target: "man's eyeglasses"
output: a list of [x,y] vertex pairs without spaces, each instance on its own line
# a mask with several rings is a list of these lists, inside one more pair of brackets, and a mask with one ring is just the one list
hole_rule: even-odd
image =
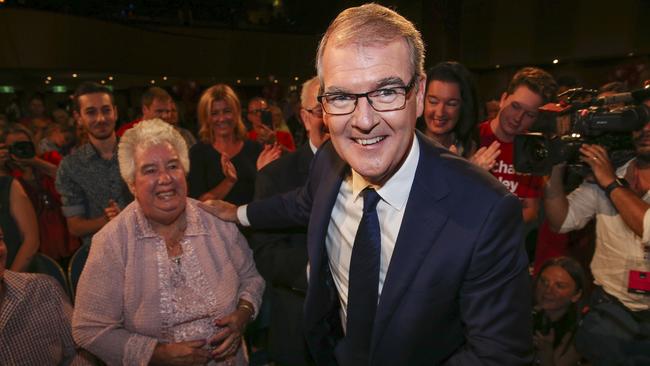
[[322,117],[323,115],[323,110],[321,106],[322,105],[318,105],[313,108],[309,109],[305,108],[302,108],[311,114],[317,117]]
[[386,112],[400,110],[404,108],[411,91],[416,83],[418,77],[414,76],[411,81],[407,86],[387,87],[378,89],[364,93],[326,93],[317,97],[317,99],[321,104],[325,113],[336,116],[349,114],[355,111],[359,98],[365,97],[372,108],[379,112]]
[[249,110],[248,113],[255,114],[259,114],[265,111],[268,111],[268,108],[261,108],[257,109]]

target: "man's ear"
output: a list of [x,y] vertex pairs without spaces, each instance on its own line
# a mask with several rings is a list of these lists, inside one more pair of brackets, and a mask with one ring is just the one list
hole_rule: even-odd
[[309,117],[309,112],[303,108],[300,109],[300,114],[301,120],[303,124],[306,131],[309,132],[311,127],[309,123],[307,122]]
[[421,76],[420,79],[417,84],[417,92],[416,97],[417,117],[419,117],[423,114],[424,106],[425,91],[427,83],[427,79],[426,76]]
[[503,92],[500,99],[499,104],[499,110],[503,109],[505,106],[505,100],[507,99],[508,95],[508,93],[507,92]]

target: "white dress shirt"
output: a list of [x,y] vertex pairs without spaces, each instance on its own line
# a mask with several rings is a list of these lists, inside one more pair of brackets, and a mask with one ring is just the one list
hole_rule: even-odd
[[[372,185],[365,181],[359,174],[352,170],[352,174],[343,181],[333,209],[327,232],[326,245],[331,272],[338,292],[341,306],[341,319],[344,330],[346,323],[349,276],[349,269],[354,241],[363,212],[363,198],[360,192],[365,188]],[[420,154],[418,139],[414,137],[408,156],[397,172],[381,187],[373,186],[381,198],[377,206],[377,212],[380,224],[381,236],[381,247],[380,268],[378,289],[379,299],[400,228],[410,191],[414,178]]]
[[[629,293],[627,289],[628,275],[628,264],[632,261],[644,261],[644,246],[650,245],[650,209],[644,214],[643,237],[639,237],[629,228],[604,192],[598,185],[591,183],[583,183],[568,195],[569,207],[566,218],[559,232],[564,233],[584,227],[592,217],[596,216],[596,243],[594,255],[590,265],[596,284],[602,286],[605,291],[619,299],[625,306],[634,311],[650,309],[650,296]],[[624,177],[630,162],[617,169],[616,175],[620,177]],[[650,204],[650,192],[646,192],[641,199]]]
[[[380,268],[378,289],[379,299],[400,228],[409,195],[416,171],[420,154],[419,143],[415,135],[410,150],[404,162],[397,172],[381,187],[376,187],[368,183],[355,171],[342,182],[331,216],[327,232],[326,245],[331,272],[338,292],[341,306],[341,319],[344,330],[346,324],[348,292],[349,269],[354,241],[363,211],[363,198],[360,193],[366,187],[373,186],[381,198],[377,206],[377,212],[380,224],[381,236],[381,247]],[[236,212],[241,225],[250,226],[246,213],[246,206],[240,206]]]

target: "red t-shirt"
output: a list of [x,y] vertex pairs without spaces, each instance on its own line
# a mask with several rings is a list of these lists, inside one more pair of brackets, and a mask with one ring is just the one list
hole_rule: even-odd
[[541,197],[543,182],[543,177],[531,175],[532,174],[516,173],[514,166],[514,143],[500,141],[494,133],[490,125],[489,120],[480,124],[479,128],[480,138],[480,147],[489,146],[494,140],[499,141],[501,153],[497,158],[495,166],[490,172],[510,190],[514,194],[520,198],[537,198]]
[[117,130],[116,135],[117,137],[121,137],[126,131],[133,127],[137,124],[143,120],[141,119],[137,119],[133,121],[123,125]]
[[[279,130],[276,130],[275,133],[277,142],[281,145],[285,147],[289,152],[295,151],[295,146],[292,135],[288,132]],[[248,139],[253,141],[257,141],[257,132],[253,129],[248,131]]]

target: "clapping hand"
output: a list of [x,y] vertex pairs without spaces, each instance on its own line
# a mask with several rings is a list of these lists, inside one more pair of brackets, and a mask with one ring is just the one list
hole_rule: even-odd
[[477,150],[475,154],[470,158],[470,162],[488,171],[492,169],[492,168],[496,162],[496,158],[501,154],[500,143],[497,141],[495,141],[487,147],[484,146]]
[[280,145],[275,143],[271,145],[265,145],[263,150],[260,154],[257,160],[257,170],[260,170],[269,163],[279,158],[282,152]]
[[237,171],[234,165],[230,159],[226,154],[222,154],[220,159],[222,171],[226,180],[231,181],[229,182],[234,183],[238,181]]

